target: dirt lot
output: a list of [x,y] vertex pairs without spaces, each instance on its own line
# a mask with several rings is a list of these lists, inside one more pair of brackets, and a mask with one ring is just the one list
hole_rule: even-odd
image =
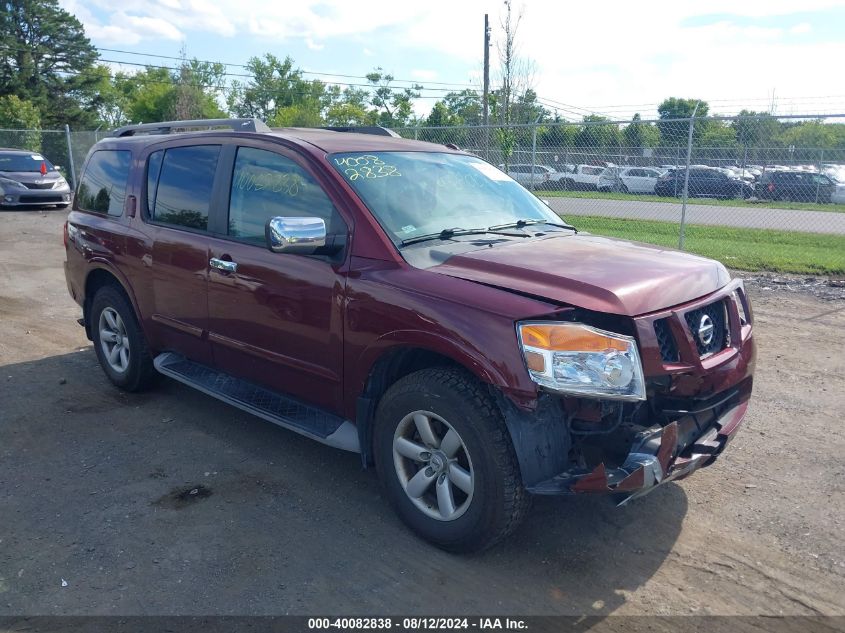
[[107,383],[76,320],[80,312],[67,294],[62,269],[61,212],[0,213],[0,614],[186,614],[383,613],[584,614],[845,614],[845,432],[845,300],[822,300],[805,293],[752,288],[760,353],[754,399],[746,425],[722,461],[679,485],[672,483],[623,509],[597,498],[540,498],[519,533],[496,549],[473,557],[454,557],[422,543],[405,530],[387,506],[373,472],[361,470],[358,457],[316,444],[168,380],[147,395],[123,395]]

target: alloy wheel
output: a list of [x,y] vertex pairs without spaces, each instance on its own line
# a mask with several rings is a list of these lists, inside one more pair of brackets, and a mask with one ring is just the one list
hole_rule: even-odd
[[125,325],[119,314],[114,308],[105,307],[100,314],[98,327],[100,344],[106,361],[112,370],[121,374],[127,371],[129,365],[130,345]]
[[431,518],[443,521],[453,521],[464,514],[472,501],[475,477],[471,459],[463,440],[457,431],[442,417],[428,411],[415,411],[405,416],[398,424],[393,439],[393,456],[396,473],[407,496],[418,509]]

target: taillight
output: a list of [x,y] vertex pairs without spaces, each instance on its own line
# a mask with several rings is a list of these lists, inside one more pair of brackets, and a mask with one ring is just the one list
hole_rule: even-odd
[[66,221],[63,226],[63,244],[65,249],[67,249],[68,245],[68,222]]
[[773,192],[775,189],[775,185],[774,183],[770,183],[768,186],[768,190],[769,192]]

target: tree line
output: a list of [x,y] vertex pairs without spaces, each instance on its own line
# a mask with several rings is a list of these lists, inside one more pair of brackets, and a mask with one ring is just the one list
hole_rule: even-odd
[[[257,117],[273,127],[298,126],[353,126],[418,127],[417,138],[468,145],[472,137],[466,129],[444,132],[423,128],[477,126],[483,123],[481,91],[469,88],[448,93],[436,101],[424,117],[417,114],[414,107],[424,88],[421,84],[397,86],[393,75],[378,67],[367,73],[361,84],[344,86],[305,77],[292,58],[269,53],[249,60],[235,82],[224,64],[189,59],[184,52],[175,67],[147,64],[134,72],[116,71],[103,62],[78,19],[60,7],[57,0],[6,0],[0,7],[0,129],[57,129],[67,124],[76,129],[111,128],[130,123],[202,118]],[[576,125],[568,125],[556,112],[541,104],[527,71],[514,60],[513,44],[520,15],[512,19],[508,2],[499,86],[489,95],[490,123],[500,126],[490,138],[507,157],[515,147],[530,143],[531,131],[510,126],[537,123],[537,146],[608,149],[627,147],[648,148],[686,146],[688,124],[676,119],[688,119],[698,103],[693,142],[697,147],[801,147],[845,149],[845,126],[812,121],[784,122],[764,113],[741,111],[739,119],[727,122],[710,117],[708,103],[694,99],[669,97],[659,105],[657,123],[644,122],[639,114],[623,125],[591,113]],[[523,68],[522,75],[515,76],[514,68]]]

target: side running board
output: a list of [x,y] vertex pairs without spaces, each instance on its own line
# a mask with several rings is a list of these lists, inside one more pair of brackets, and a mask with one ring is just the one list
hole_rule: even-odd
[[289,397],[189,360],[178,354],[167,352],[159,355],[154,359],[155,368],[161,373],[229,404],[269,421],[330,446],[353,452],[360,452],[357,429],[353,423],[342,418]]

